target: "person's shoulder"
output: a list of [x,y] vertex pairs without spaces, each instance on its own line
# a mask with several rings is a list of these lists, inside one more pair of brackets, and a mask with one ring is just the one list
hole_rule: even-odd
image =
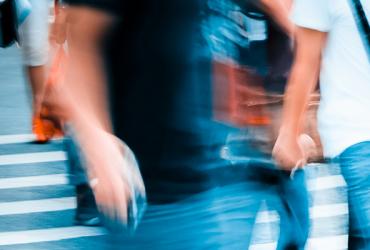
[[332,23],[331,24],[332,19],[331,14],[332,0],[294,0],[292,11],[292,19],[294,23],[298,26],[302,27],[316,30],[326,32],[330,30]]

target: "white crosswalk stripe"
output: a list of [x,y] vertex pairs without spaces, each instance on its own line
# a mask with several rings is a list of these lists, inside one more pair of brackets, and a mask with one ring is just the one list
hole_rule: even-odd
[[22,214],[26,214],[46,212],[60,211],[72,209],[75,209],[76,207],[75,197],[65,197],[63,198],[46,199],[40,200],[21,201],[11,202],[4,202],[0,203],[0,216],[11,215]]
[[5,144],[9,144],[26,143],[31,142],[35,140],[35,136],[32,134],[16,134],[12,135],[0,135],[0,145]]
[[46,186],[59,185],[67,185],[68,183],[68,179],[66,175],[64,174],[54,174],[56,175],[52,175],[32,176],[26,177],[4,178],[0,178],[0,190],[3,189],[17,188],[36,187]]
[[18,154],[0,155],[0,166],[9,165],[26,164],[33,163],[54,162],[61,161],[65,161],[67,158],[65,152],[61,151],[53,151],[55,152],[50,152],[30,153]]
[[[343,250],[347,249],[348,236],[344,235],[338,235],[340,236],[329,237],[317,238],[313,238],[309,239],[307,243],[306,250],[311,250],[315,249],[319,250],[323,249],[328,250]],[[274,243],[266,243],[264,244],[256,244],[250,247],[249,250],[275,250],[278,244]]]
[[[11,135],[0,135],[0,145],[9,144],[10,144],[29,143],[35,141],[36,137],[32,134],[15,134]],[[55,141],[61,140],[59,139],[52,139]]]
[[106,234],[106,231],[101,228],[86,227],[74,226],[75,227],[56,228],[37,230],[18,231],[14,232],[8,232],[0,233],[0,246],[10,245],[25,244],[35,243],[42,242],[63,240],[83,237],[87,237],[100,236]]
[[328,176],[316,178],[307,182],[307,186],[309,191],[315,191],[327,189],[342,187],[345,187],[346,185],[345,181],[341,175],[334,175],[332,176]]

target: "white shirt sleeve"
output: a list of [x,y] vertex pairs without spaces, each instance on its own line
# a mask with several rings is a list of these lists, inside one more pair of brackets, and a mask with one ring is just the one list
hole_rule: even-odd
[[298,26],[302,27],[316,30],[324,32],[328,32],[330,29],[332,24],[331,19],[329,8],[330,2],[329,0],[294,0],[292,12],[292,19],[294,23]]

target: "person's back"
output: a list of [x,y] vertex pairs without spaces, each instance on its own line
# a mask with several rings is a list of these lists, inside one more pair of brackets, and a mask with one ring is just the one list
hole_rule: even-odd
[[212,71],[213,55],[208,43],[205,31],[210,12],[207,1],[171,1],[163,0],[150,2],[140,9],[137,2],[129,12],[129,20],[124,18],[116,27],[109,42],[113,41],[114,46],[109,45],[107,65],[111,70],[113,110],[115,133],[132,147],[139,159],[149,194],[170,192],[179,198],[185,193],[203,192],[218,174],[211,173],[220,168],[225,168],[231,164],[221,158],[221,150],[225,143],[229,128],[214,119]]
[[[233,13],[235,6],[230,0],[185,0],[181,1],[157,0],[153,1],[133,1],[129,4],[116,1],[117,5],[113,10],[119,18],[106,40],[106,66],[111,97],[111,104],[115,134],[129,145],[138,158],[144,179],[149,200],[148,210],[133,238],[121,236],[121,243],[128,249],[247,249],[250,243],[256,215],[263,198],[270,199],[282,213],[282,221],[294,220],[293,210],[282,204],[278,195],[280,184],[289,189],[296,182],[302,182],[303,174],[297,174],[293,183],[285,172],[266,183],[259,180],[263,173],[256,173],[244,164],[232,164],[222,158],[226,137],[231,128],[215,119],[214,93],[212,65],[215,58],[226,63],[234,59],[233,41],[228,40],[236,27],[228,15]],[[89,168],[96,171],[93,189],[99,208],[113,215],[122,211],[124,195],[120,193],[124,187],[115,175],[114,167],[120,155],[114,155],[116,144],[95,130],[96,134],[88,132],[95,124],[86,124],[79,129],[82,146],[89,161]],[[70,48],[76,53],[71,60],[80,62],[78,72],[80,82],[75,81],[70,83],[82,85],[105,84],[100,75],[90,77],[100,70],[100,55],[96,54],[95,40],[85,39],[92,31],[91,39],[96,39],[96,31],[91,27],[86,28],[96,17],[107,18],[90,9],[81,10],[76,7],[75,17],[83,19],[74,28],[76,40],[80,39],[79,47],[74,44]],[[304,245],[305,239],[301,240],[293,230],[298,228],[284,223],[284,234],[278,248],[283,250],[287,246]],[[105,9],[115,1],[79,0],[79,4]],[[75,114],[73,121],[77,126],[83,124],[82,118]],[[89,65],[89,58],[99,62]],[[80,51],[86,47],[95,49]],[[100,82],[91,84],[97,78]],[[91,118],[92,123],[97,121]]]

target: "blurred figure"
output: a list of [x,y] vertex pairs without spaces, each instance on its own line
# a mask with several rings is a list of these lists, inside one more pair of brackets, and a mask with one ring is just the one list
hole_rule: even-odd
[[20,27],[19,30],[20,42],[23,54],[23,62],[26,68],[27,77],[31,87],[32,93],[32,130],[36,137],[36,142],[47,142],[50,138],[48,129],[44,126],[41,118],[42,104],[44,96],[45,86],[47,74],[47,68],[49,47],[48,40],[49,22],[48,24],[49,16],[49,9],[50,5],[48,0],[30,0],[32,7],[31,13]]
[[[349,215],[350,219],[349,249],[370,249],[370,174],[369,170],[370,120],[369,116],[370,98],[370,69],[365,47],[361,40],[361,34],[356,24],[355,11],[351,10],[351,1],[339,0],[334,2],[327,0],[295,0],[293,10],[293,20],[298,26],[296,34],[297,47],[294,66],[290,78],[286,96],[283,123],[274,151],[275,158],[285,169],[290,170],[299,162],[304,162],[307,158],[298,142],[298,136],[301,132],[303,126],[302,122],[310,94],[315,87],[320,72],[321,101],[318,116],[319,129],[323,144],[325,156],[339,163],[348,187]],[[362,1],[364,12],[368,19],[370,15],[370,2]],[[364,16],[362,21],[367,20]]]
[[68,168],[70,184],[75,185],[76,199],[76,206],[75,222],[77,225],[90,226],[97,226],[101,225],[98,211],[93,193],[89,185],[85,170],[86,164],[82,155],[81,150],[74,134],[74,130],[70,125],[70,121],[66,118],[65,114],[59,112],[55,102],[55,96],[62,100],[67,97],[62,94],[59,90],[65,83],[66,70],[68,66],[68,61],[69,53],[68,48],[70,40],[69,31],[70,22],[68,19],[68,11],[64,3],[59,0],[54,0],[55,17],[50,30],[50,42],[54,53],[50,72],[45,92],[45,96],[43,102],[43,106],[46,106],[49,112],[47,116],[44,115],[42,118],[52,120],[56,129],[58,123],[63,130],[64,137],[63,141],[68,160]]
[[[232,13],[236,5],[230,1],[124,1],[69,0],[68,20],[71,24],[69,75],[64,88],[64,97],[59,100],[62,107],[67,108],[66,115],[72,122],[88,165],[87,174],[92,186],[97,204],[101,212],[119,220],[127,219],[127,205],[131,197],[126,183],[117,173],[123,161],[117,138],[111,135],[112,127],[115,134],[132,148],[138,158],[148,194],[149,204],[148,210],[134,236],[120,235],[113,247],[118,249],[123,246],[127,249],[248,249],[257,214],[262,200],[268,198],[279,200],[279,189],[259,180],[265,174],[253,170],[244,164],[234,164],[222,157],[227,136],[234,128],[215,119],[213,75],[214,50],[210,46],[208,39],[218,31],[211,27],[212,20],[218,21],[219,29],[228,30],[232,22],[226,13]],[[218,51],[224,51],[226,61],[233,58],[234,44],[222,40]],[[299,249],[296,241],[285,238],[279,249]],[[287,204],[281,201],[277,203],[282,215],[287,215]],[[113,125],[107,111],[110,105]],[[291,190],[290,183],[286,182],[286,188]],[[215,39],[226,39],[217,35]],[[293,229],[284,232],[289,235]],[[283,20],[288,20],[285,12]],[[289,179],[287,172],[283,177]]]
[[[280,170],[278,165],[271,160],[271,152],[281,120],[280,118],[284,88],[290,70],[292,59],[291,37],[293,36],[294,25],[288,19],[289,5],[285,5],[282,1],[262,1],[248,4],[244,3],[239,11],[240,19],[245,21],[243,27],[246,32],[238,32],[245,38],[233,41],[244,41],[236,42],[240,55],[232,61],[228,61],[217,58],[215,62],[215,72],[217,85],[215,101],[219,104],[219,118],[234,124],[241,129],[230,134],[225,152],[228,158],[239,164],[246,164],[248,171],[254,172],[259,181],[267,187],[265,200],[269,206],[279,212],[280,218],[280,227],[275,227],[274,232],[280,231],[277,249],[303,249],[308,236],[309,228],[308,199],[303,170],[296,171],[291,177],[289,171]],[[225,38],[231,33],[230,29],[224,34]],[[217,40],[225,42],[226,38]]]

